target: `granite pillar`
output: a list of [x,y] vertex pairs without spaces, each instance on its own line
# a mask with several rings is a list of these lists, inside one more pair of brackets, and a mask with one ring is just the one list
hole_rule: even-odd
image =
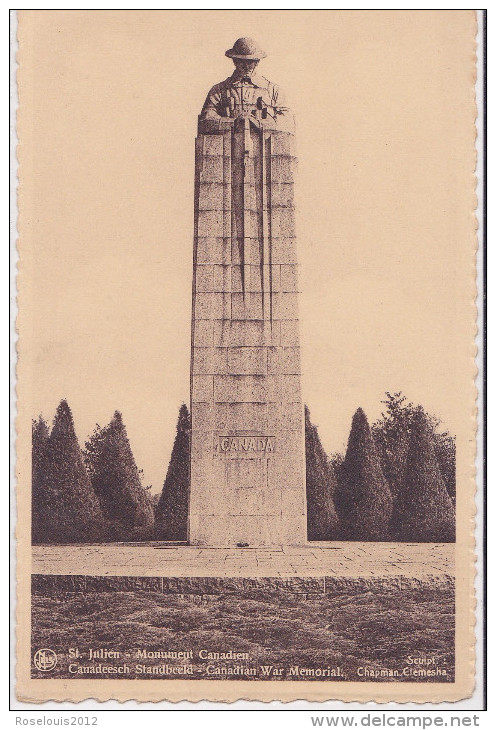
[[284,131],[269,131],[241,118],[228,128],[214,133],[199,133],[196,142],[195,221],[193,284],[191,376],[191,413],[192,419],[189,542],[198,545],[249,546],[302,545],[306,540],[304,421],[300,382],[300,357],[298,323],[298,276],[295,240],[293,175],[295,166],[294,135]]

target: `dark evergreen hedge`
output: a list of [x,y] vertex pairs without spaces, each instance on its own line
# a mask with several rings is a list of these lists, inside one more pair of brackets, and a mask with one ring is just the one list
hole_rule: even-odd
[[389,540],[389,522],[391,517],[393,502],[391,492],[382,472],[379,459],[364,411],[359,407],[354,415],[345,458],[340,471],[341,479],[336,491],[335,502],[342,525],[342,538],[349,540],[380,541]]
[[[448,432],[438,432],[439,420],[406,400],[402,394],[387,392],[383,416],[371,428],[361,407],[354,414],[345,457],[336,453],[330,461],[323,449],[317,428],[311,421],[309,409],[305,405],[305,435],[308,540],[390,540],[448,542],[455,540],[456,458],[455,440]],[[43,417],[33,422],[32,443],[32,538],[34,543],[161,539],[173,541],[187,541],[190,478],[189,472],[191,421],[188,409],[183,403],[179,412],[176,435],[162,493],[152,496],[142,485],[121,414],[116,411],[110,424],[103,428],[97,427],[86,445],[84,459],[76,437],[72,414],[64,399],[58,407],[51,434]]]
[[151,498],[142,485],[140,475],[131,448],[120,412],[116,411],[110,423],[104,428],[97,427],[86,445],[85,459],[93,488],[100,501],[105,520],[106,530],[106,539],[130,540],[137,539],[149,539],[152,534],[154,514]]
[[413,420],[410,434],[403,485],[397,500],[396,520],[392,525],[392,535],[396,540],[426,542],[455,542],[455,510],[446,488],[437,459],[428,421],[422,409],[418,409]]
[[305,438],[306,472],[307,524],[308,539],[312,541],[337,539],[339,536],[340,526],[333,499],[337,484],[334,470],[322,446],[318,432],[317,427],[311,423],[309,409],[305,405]]
[[36,512],[33,516],[33,538],[35,542],[61,543],[94,541],[100,538],[102,526],[102,514],[97,496],[93,490],[83,460],[82,453],[77,440],[71,411],[66,401],[62,400],[57,409],[51,433],[47,440],[44,426],[38,425],[33,443],[33,469],[35,477],[33,496],[36,506]]
[[155,534],[158,539],[177,541],[183,541],[187,540],[190,477],[189,472],[191,421],[188,407],[184,404],[180,407],[176,430],[176,435],[168,468],[161,495],[155,511],[156,524],[155,529]]

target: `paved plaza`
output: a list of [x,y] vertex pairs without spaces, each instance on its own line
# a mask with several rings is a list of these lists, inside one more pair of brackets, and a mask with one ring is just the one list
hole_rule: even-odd
[[437,577],[454,575],[455,544],[333,542],[329,543],[314,543],[301,547],[267,548],[206,548],[187,546],[172,546],[165,543],[86,545],[33,546],[32,573],[40,574],[111,576],[199,577],[203,576],[250,577],[331,576],[360,577],[402,576],[416,578]]

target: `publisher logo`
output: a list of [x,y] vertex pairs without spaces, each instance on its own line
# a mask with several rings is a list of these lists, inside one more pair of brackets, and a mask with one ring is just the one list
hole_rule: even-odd
[[57,662],[57,658],[56,654],[53,650],[49,649],[39,649],[34,656],[34,664],[37,669],[43,671],[51,671],[56,666]]

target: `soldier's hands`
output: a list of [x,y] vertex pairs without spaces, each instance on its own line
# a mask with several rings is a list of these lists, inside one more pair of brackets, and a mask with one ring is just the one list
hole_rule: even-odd
[[226,130],[233,126],[235,120],[232,118],[226,117],[222,117],[219,121],[219,129],[224,129]]

